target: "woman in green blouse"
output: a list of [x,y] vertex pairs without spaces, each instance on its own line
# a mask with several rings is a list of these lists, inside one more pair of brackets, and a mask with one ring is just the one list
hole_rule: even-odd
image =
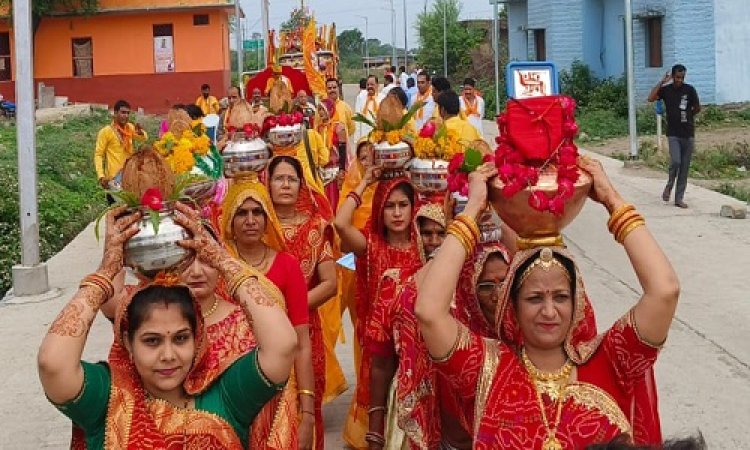
[[87,449],[156,448],[246,448],[249,425],[264,403],[283,387],[293,363],[297,344],[296,335],[283,309],[283,299],[277,288],[264,277],[233,258],[204,229],[194,211],[178,203],[176,221],[193,236],[179,244],[194,251],[197,258],[216,269],[227,280],[230,292],[248,316],[258,343],[257,349],[237,360],[207,391],[197,396],[188,396],[182,386],[191,369],[202,356],[206,338],[200,309],[186,286],[177,284],[177,276],[159,276],[154,282],[120,304],[115,317],[115,340],[107,363],[91,364],[80,360],[90,327],[100,307],[112,297],[114,291],[111,280],[122,268],[125,242],[138,232],[139,213],[118,217],[125,209],[115,209],[108,214],[104,256],[99,269],[83,279],[79,289],[51,326],[41,345],[38,356],[39,374],[47,398],[77,425],[83,434],[77,438]]

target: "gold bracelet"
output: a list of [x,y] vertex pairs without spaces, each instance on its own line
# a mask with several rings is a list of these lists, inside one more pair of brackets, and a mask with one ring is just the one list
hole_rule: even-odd
[[470,244],[471,241],[466,237],[464,233],[459,227],[455,226],[456,222],[453,222],[448,228],[447,233],[455,237],[461,244],[463,246],[466,253],[467,257],[471,255],[473,251],[473,245]]
[[103,293],[106,300],[114,296],[114,287],[111,280],[105,276],[101,274],[95,272],[88,275],[84,277],[78,287],[90,286],[88,287],[96,287],[100,289]]
[[618,235],[616,239],[618,243],[623,244],[626,238],[631,232],[640,227],[645,225],[645,220],[641,219],[635,221],[629,225]]
[[607,226],[610,231],[612,231],[620,221],[630,213],[635,212],[637,213],[634,206],[630,204],[626,204],[617,209],[610,217],[607,223]]
[[619,219],[621,215],[630,210],[634,210],[635,208],[633,204],[625,203],[616,209],[611,213],[607,224],[610,229],[612,224]]
[[620,218],[610,231],[614,236],[617,236],[621,230],[634,221],[643,219],[642,215],[635,211],[631,211],[625,215]]
[[464,213],[461,213],[454,218],[457,220],[468,228],[477,240],[479,239],[481,235],[477,221],[475,219]]
[[304,389],[298,389],[298,395],[307,395],[313,398],[317,397],[316,396],[314,392],[315,391]]
[[240,286],[250,279],[256,277],[256,275],[249,271],[243,271],[239,273],[239,274],[232,278],[228,284],[228,290],[232,298],[236,297],[236,293]]

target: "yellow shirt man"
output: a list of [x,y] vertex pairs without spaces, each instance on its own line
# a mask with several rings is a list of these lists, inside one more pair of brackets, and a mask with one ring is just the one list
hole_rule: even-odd
[[148,138],[147,134],[144,129],[138,133],[134,124],[130,123],[124,124],[125,136],[115,129],[115,125],[111,124],[106,126],[99,131],[96,142],[94,162],[98,179],[105,179],[108,181],[115,177],[122,169],[126,161],[133,153],[133,141],[143,142]]
[[220,108],[219,102],[216,97],[209,95],[206,98],[202,95],[196,99],[195,104],[200,107],[204,115],[213,114],[219,114]]
[[482,139],[479,133],[475,127],[465,119],[458,116],[454,116],[444,121],[447,130],[456,132],[459,137],[459,139],[462,143],[466,143]]
[[346,127],[348,135],[352,135],[355,130],[355,124],[353,120],[353,113],[349,105],[341,99],[337,99],[335,106],[335,113],[332,119],[335,122],[340,122]]

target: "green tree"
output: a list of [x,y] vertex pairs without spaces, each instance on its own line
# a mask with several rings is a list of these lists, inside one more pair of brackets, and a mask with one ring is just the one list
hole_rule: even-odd
[[280,29],[282,31],[290,31],[295,30],[299,28],[305,27],[312,18],[312,16],[307,8],[295,8],[291,13],[289,19],[281,24]]
[[444,46],[444,22],[447,45],[447,72],[449,76],[458,73],[464,73],[471,64],[471,50],[481,42],[481,32],[475,29],[467,27],[459,22],[461,3],[457,0],[437,0],[433,5],[431,10],[425,10],[418,15],[416,28],[419,35],[419,43],[420,47],[417,58],[418,62],[428,68],[442,74],[444,66],[443,52]]
[[[44,17],[50,16],[53,13],[69,13],[87,15],[95,13],[98,8],[98,0],[32,0],[32,26],[34,35],[35,35]],[[4,7],[9,6],[12,11],[13,0],[0,0],[0,7]]]
[[363,50],[364,38],[362,33],[360,30],[355,28],[355,29],[344,30],[337,37],[340,54],[351,53],[361,54]]

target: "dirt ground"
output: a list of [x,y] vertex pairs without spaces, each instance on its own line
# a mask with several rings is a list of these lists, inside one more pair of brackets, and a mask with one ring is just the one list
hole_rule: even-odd
[[[731,145],[741,142],[750,143],[750,126],[734,126],[722,128],[700,129],[696,130],[696,153],[722,145]],[[610,156],[629,153],[629,141],[628,136],[595,142],[582,143],[580,147],[605,155]],[[728,183],[746,190],[750,190],[750,176],[744,178],[728,180],[720,179],[701,179],[691,178],[690,181],[701,186],[713,189],[723,183]],[[638,172],[642,175],[655,178],[666,178],[664,171],[651,168],[644,166],[630,169]],[[645,142],[656,143],[656,135],[639,136],[639,143]],[[666,137],[662,136],[662,152],[668,156],[668,150]]]

